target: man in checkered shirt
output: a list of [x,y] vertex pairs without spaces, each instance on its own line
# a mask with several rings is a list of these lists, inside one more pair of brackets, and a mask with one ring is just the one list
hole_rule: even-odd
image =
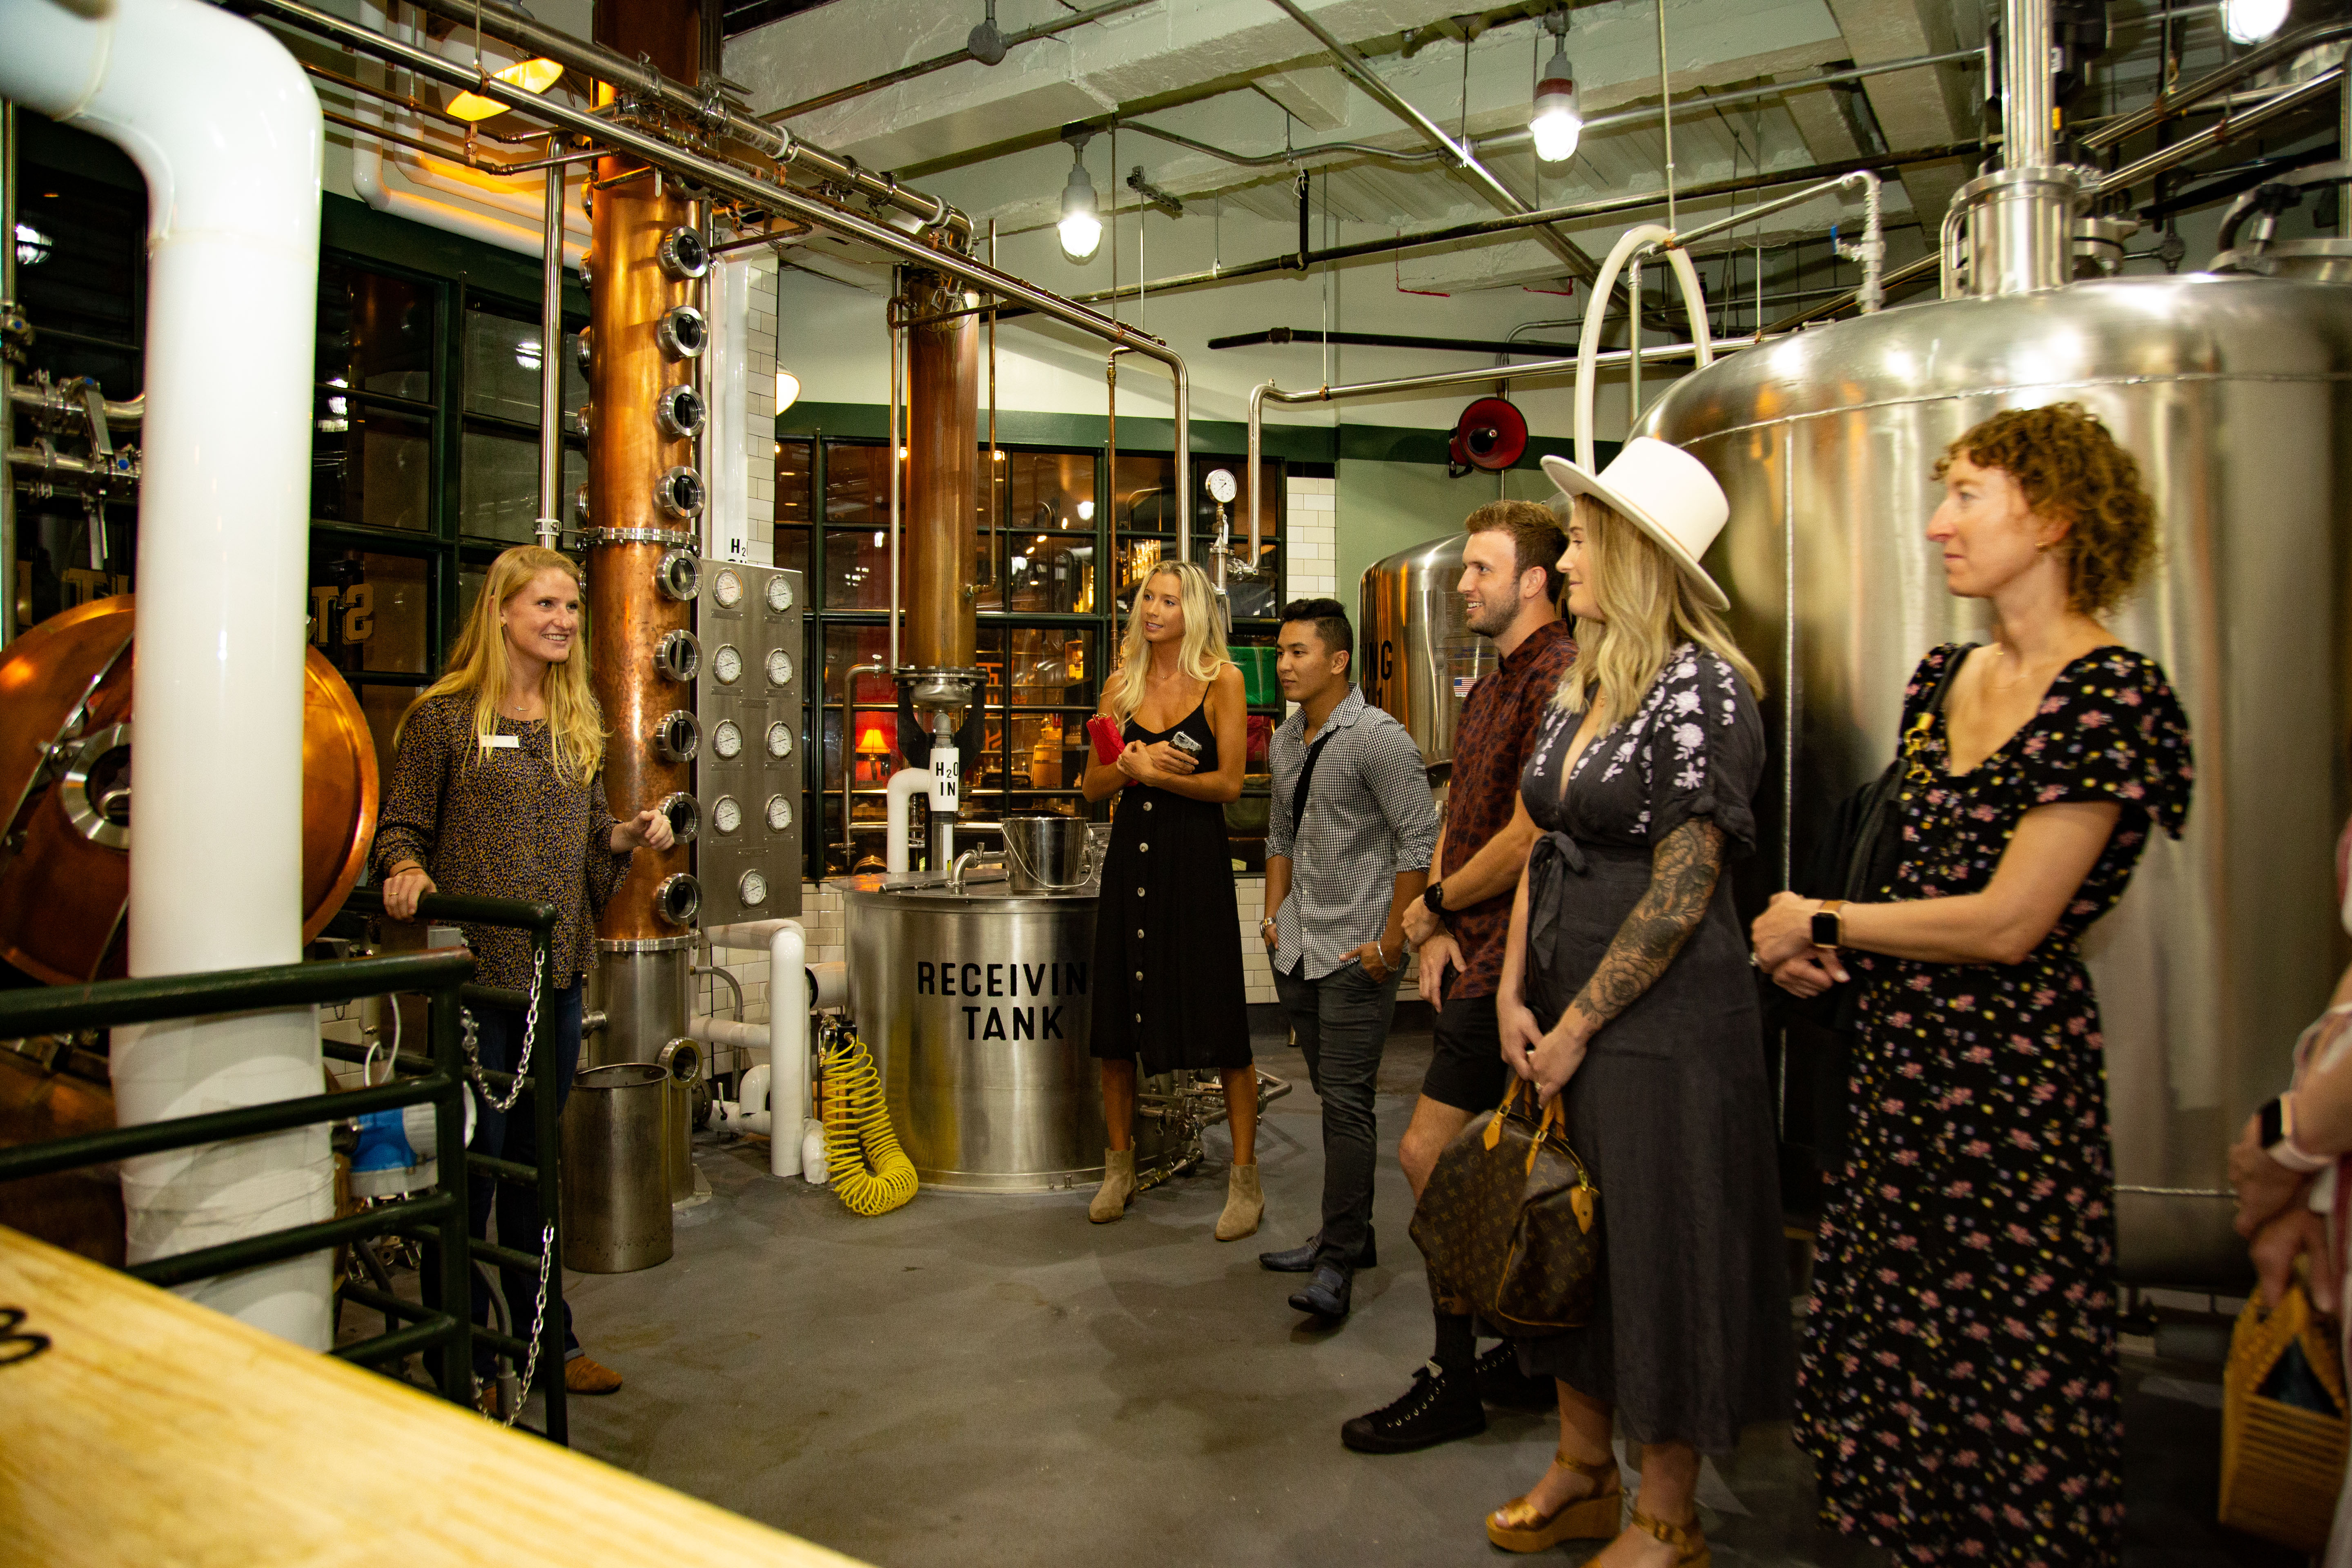
[[1293,1309],[1332,1320],[1348,1314],[1353,1269],[1370,1258],[1373,1171],[1377,1157],[1376,1083],[1405,952],[1404,915],[1421,898],[1439,830],[1419,748],[1397,719],[1367,703],[1349,674],[1354,637],[1343,606],[1334,599],[1310,599],[1286,605],[1278,636],[1277,677],[1285,698],[1299,706],[1273,734],[1268,752],[1273,784],[1267,840],[1265,936],[1279,995],[1321,1103],[1324,1167],[1321,1229],[1302,1247],[1261,1255],[1263,1266],[1282,1272],[1312,1271],[1312,1280],[1288,1299]]

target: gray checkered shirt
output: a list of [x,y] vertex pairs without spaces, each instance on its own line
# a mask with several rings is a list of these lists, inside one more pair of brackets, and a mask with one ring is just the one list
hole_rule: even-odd
[[1410,735],[1396,719],[1367,702],[1353,684],[1325,723],[1329,738],[1311,776],[1304,821],[1293,823],[1292,800],[1308,750],[1304,710],[1297,710],[1274,732],[1268,751],[1274,784],[1265,853],[1292,861],[1291,890],[1276,914],[1276,969],[1286,973],[1304,958],[1304,976],[1316,980],[1341,966],[1346,954],[1384,933],[1397,874],[1428,868],[1440,830],[1423,760]]

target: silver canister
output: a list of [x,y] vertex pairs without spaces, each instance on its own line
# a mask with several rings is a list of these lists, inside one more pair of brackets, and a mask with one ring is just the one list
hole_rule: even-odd
[[664,1121],[670,1072],[656,1063],[616,1063],[587,1069],[575,1079],[562,1121],[562,1262],[567,1268],[592,1273],[625,1273],[649,1268],[669,1259],[673,1249],[671,1182],[665,1163]]
[[656,1063],[667,1072],[663,1123],[663,1163],[673,1205],[693,1197],[697,1189],[696,1173],[691,1154],[695,1091],[702,1072],[702,1047],[689,1037],[674,1039],[663,1047]]
[[1089,821],[1075,816],[1054,815],[1007,816],[1003,822],[1005,868],[1010,889],[1016,894],[1071,892],[1085,885],[1091,874]]

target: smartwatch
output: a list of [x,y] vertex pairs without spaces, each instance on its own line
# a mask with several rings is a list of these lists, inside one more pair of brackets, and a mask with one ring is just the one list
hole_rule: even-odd
[[2257,1138],[2264,1152],[2278,1164],[2302,1174],[2325,1170],[2336,1163],[2332,1158],[2309,1154],[2294,1142],[2292,1097],[2284,1094],[2265,1102],[2257,1112],[2258,1124]]
[[1835,948],[1843,946],[1842,911],[1846,900],[1837,899],[1824,900],[1821,908],[1811,916],[1811,939],[1817,947]]
[[1442,892],[1442,880],[1429,882],[1422,897],[1425,907],[1433,915],[1442,916],[1445,911]]

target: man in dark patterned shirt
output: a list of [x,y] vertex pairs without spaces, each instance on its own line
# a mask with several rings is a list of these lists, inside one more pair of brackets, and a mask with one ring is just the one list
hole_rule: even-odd
[[[1513,898],[1537,829],[1519,803],[1518,781],[1552,695],[1575,650],[1558,607],[1565,536],[1549,507],[1535,501],[1502,500],[1481,507],[1467,518],[1461,592],[1471,630],[1494,641],[1502,662],[1473,686],[1457,720],[1445,819],[1423,901],[1408,913],[1404,931],[1419,951],[1420,995],[1436,1010],[1434,1055],[1399,1152],[1417,1200],[1441,1152],[1477,1113],[1499,1103],[1509,1070],[1502,1059],[1496,1002]],[[1432,1280],[1436,1313],[1436,1349],[1411,1388],[1392,1404],[1344,1424],[1343,1443],[1365,1452],[1405,1452],[1477,1433],[1485,1428],[1484,1400],[1551,1407],[1550,1381],[1522,1378],[1508,1342],[1479,1359],[1472,1317]]]

